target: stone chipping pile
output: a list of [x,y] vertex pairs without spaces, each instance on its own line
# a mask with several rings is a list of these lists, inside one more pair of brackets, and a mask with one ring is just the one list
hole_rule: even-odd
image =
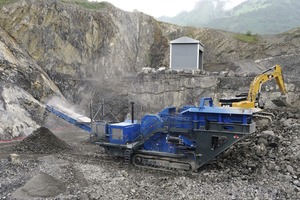
[[59,180],[50,175],[43,172],[40,172],[32,178],[23,186],[14,192],[13,192],[12,196],[17,199],[24,199],[41,198],[45,198],[54,197],[62,193],[66,190],[64,184]]
[[49,129],[44,127],[41,127],[37,129],[31,134],[22,141],[15,147],[16,151],[20,153],[24,153],[43,154],[50,154],[68,151],[72,147],[52,133]]

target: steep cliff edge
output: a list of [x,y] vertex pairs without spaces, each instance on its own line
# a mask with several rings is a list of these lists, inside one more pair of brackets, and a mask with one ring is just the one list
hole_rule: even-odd
[[0,139],[8,139],[12,137],[18,136],[21,134],[29,134],[39,126],[38,124],[42,122],[43,118],[43,105],[39,102],[44,100],[49,95],[53,95],[62,96],[62,95],[57,87],[52,81],[44,70],[38,66],[34,60],[28,55],[10,35],[0,27],[0,112],[0,119],[1,123],[0,132],[5,134],[0,134]]
[[[274,35],[254,36],[254,42],[243,41],[237,34],[223,31],[208,29],[198,29],[191,27],[182,27],[170,24],[158,22],[151,17],[139,12],[130,13],[118,9],[108,3],[103,3],[103,7],[97,10],[91,10],[57,0],[44,1],[40,0],[23,0],[0,8],[0,52],[1,86],[5,88],[18,88],[10,91],[25,91],[36,103],[44,102],[46,98],[53,95],[63,96],[76,105],[84,112],[90,99],[93,99],[96,111],[103,98],[112,111],[120,120],[127,116],[129,101],[136,101],[140,117],[146,112],[155,112],[164,107],[170,105],[198,104],[200,96],[211,96],[217,98],[231,95],[237,91],[246,91],[254,75],[276,64],[283,66],[286,83],[292,99],[296,106],[299,99],[299,86],[300,64],[300,29],[296,29],[280,35]],[[182,72],[168,71],[163,72],[154,70],[162,66],[168,67],[169,59],[169,41],[182,36],[188,36],[201,41],[205,46],[204,59],[204,69],[214,73]],[[263,90],[268,92],[266,98],[279,95],[275,85],[265,85]],[[141,73],[143,67],[153,67],[153,72],[146,74]],[[24,108],[34,123],[39,117],[31,116],[29,112],[32,108]],[[13,109],[5,112],[14,113]]]
[[65,75],[76,78],[89,77],[99,77],[98,75],[103,78],[107,75],[121,76],[125,74],[130,74],[139,71],[142,67],[154,65],[152,67],[160,65],[161,60],[151,63],[154,59],[150,57],[158,57],[161,52],[154,47],[159,44],[159,48],[165,45],[165,52],[168,47],[168,41],[161,36],[161,30],[158,23],[151,17],[137,12],[133,13],[124,12],[116,8],[109,3],[103,4],[103,8],[99,10],[88,10],[75,5],[66,4],[56,0],[44,1],[39,0],[35,1],[21,1],[3,8],[2,10],[0,23],[2,27],[21,43],[27,50],[30,55],[48,72],[53,76],[60,75]]

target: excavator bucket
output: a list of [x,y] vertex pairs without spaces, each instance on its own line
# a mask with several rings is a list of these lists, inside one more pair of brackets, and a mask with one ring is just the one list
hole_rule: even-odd
[[289,104],[287,102],[286,97],[280,97],[276,99],[273,99],[272,101],[276,106],[283,107],[289,107]]

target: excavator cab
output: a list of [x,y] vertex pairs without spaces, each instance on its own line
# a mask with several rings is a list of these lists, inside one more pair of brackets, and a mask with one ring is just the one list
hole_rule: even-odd
[[247,100],[247,93],[246,95],[242,95],[246,93],[244,93],[240,94],[235,96],[236,97],[226,98],[222,98],[218,101],[221,103],[219,103],[221,107],[233,107],[232,104],[235,103],[245,101]]

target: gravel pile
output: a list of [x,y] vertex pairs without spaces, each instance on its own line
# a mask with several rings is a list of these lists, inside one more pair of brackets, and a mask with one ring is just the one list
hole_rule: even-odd
[[62,152],[70,150],[71,148],[68,144],[56,136],[48,129],[44,127],[39,127],[41,128],[36,129],[33,133],[20,142],[20,144],[16,146],[16,151],[19,152],[29,153],[42,154],[49,154]]
[[17,199],[26,199],[39,198],[54,197],[60,194],[61,193],[65,192],[66,188],[64,184],[59,180],[50,175],[43,172],[41,172],[35,176],[27,182],[24,186],[13,192],[12,196]]

